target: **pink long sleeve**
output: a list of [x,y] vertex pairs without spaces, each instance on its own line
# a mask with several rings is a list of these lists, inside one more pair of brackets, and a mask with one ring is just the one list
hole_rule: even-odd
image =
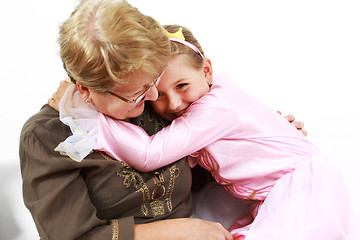
[[[107,152],[110,156],[123,161],[140,171],[151,171],[167,165],[200,149],[208,145],[225,136],[235,128],[238,123],[236,115],[229,109],[213,106],[208,106],[205,101],[214,99],[213,95],[209,94],[204,97],[192,105],[183,116],[176,119],[170,125],[151,137],[142,129],[130,123],[122,121],[117,121],[101,114],[100,113],[98,121],[99,135],[96,149]],[[207,97],[211,99],[204,99]]]

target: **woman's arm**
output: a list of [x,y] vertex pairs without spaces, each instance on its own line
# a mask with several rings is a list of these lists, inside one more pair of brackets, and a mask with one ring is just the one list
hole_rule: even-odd
[[[152,223],[134,225],[134,217],[127,217],[110,220],[102,220],[97,217],[97,211],[88,194],[88,189],[81,174],[85,162],[78,163],[53,151],[58,141],[70,133],[67,127],[58,121],[57,112],[48,106],[44,106],[42,110],[25,124],[20,139],[20,159],[23,182],[23,195],[25,204],[30,211],[36,224],[41,239],[47,240],[66,239],[85,239],[89,240],[108,239],[131,240],[135,234],[135,239],[150,239],[154,240],[165,239],[212,239],[216,240],[225,239],[231,239],[229,233],[218,224],[197,219],[180,219],[164,220]],[[208,238],[207,234],[211,234],[212,238]],[[92,162],[97,161],[93,156]],[[104,159],[98,159],[103,163]]]
[[62,156],[53,150],[59,141],[70,132],[68,128],[59,121],[57,112],[48,106],[44,106],[42,110],[28,121],[23,128],[20,139],[20,161],[23,184],[23,193],[24,203],[31,212],[41,239],[45,240],[49,239],[53,240],[74,239],[112,239],[114,230],[120,228],[120,234],[130,234],[134,225],[133,218],[127,218],[116,220],[102,220],[97,217],[96,210],[89,197],[87,187],[80,173],[80,168],[79,164],[65,156]]
[[160,221],[144,224],[135,225],[135,229],[134,240],[166,240],[170,239],[175,240],[231,240],[234,238],[232,236],[221,224],[203,220],[194,218],[181,218],[177,219],[172,219]]

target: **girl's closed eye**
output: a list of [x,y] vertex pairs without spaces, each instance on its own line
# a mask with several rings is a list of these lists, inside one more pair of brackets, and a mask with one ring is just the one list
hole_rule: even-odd
[[189,84],[187,83],[180,83],[182,84],[178,84],[176,87],[176,89],[180,90],[184,90]]

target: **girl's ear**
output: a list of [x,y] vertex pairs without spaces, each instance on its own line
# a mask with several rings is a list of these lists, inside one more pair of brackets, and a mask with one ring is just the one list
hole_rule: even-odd
[[211,85],[213,81],[213,74],[212,63],[210,59],[208,58],[204,58],[203,67],[203,69],[204,75],[209,85]]
[[83,101],[87,102],[89,101],[90,93],[89,89],[81,84],[77,82],[76,81],[76,85],[78,90],[82,97]]

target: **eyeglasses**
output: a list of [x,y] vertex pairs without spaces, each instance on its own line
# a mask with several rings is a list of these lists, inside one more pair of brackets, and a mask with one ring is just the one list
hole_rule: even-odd
[[159,82],[161,77],[165,71],[165,69],[160,75],[160,76],[155,79],[152,84],[150,84],[144,92],[136,98],[132,100],[129,100],[114,93],[110,91],[106,91],[106,93],[108,93],[118,98],[127,103],[131,103],[138,104],[142,102],[145,99],[146,95],[152,87],[157,86]]

